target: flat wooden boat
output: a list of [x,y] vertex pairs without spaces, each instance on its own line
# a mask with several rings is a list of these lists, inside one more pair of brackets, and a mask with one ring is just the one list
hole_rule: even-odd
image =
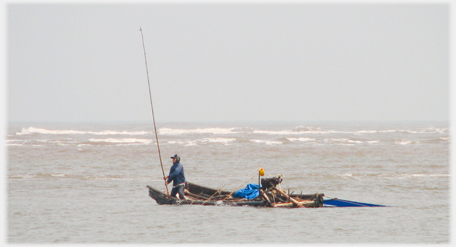
[[262,180],[262,189],[260,189],[258,196],[252,199],[233,197],[233,192],[218,190],[199,185],[190,182],[186,182],[184,191],[185,199],[180,199],[166,195],[167,194],[148,185],[149,191],[149,196],[161,205],[195,205],[218,206],[243,206],[266,207],[277,207],[294,208],[299,207],[312,208],[323,207],[323,198],[324,194],[315,193],[315,194],[289,194],[275,186],[278,184],[269,187],[263,186],[263,178]]

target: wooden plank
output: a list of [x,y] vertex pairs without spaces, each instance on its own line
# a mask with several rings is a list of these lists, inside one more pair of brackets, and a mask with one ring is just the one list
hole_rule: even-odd
[[195,198],[200,199],[206,200],[208,197],[201,195],[195,194],[191,192],[186,189],[185,188],[184,193],[189,195],[190,196]]
[[259,192],[261,192],[261,196],[265,199],[266,199],[267,203],[268,206],[272,207],[273,206],[273,202],[272,204],[267,194],[262,191]]
[[291,203],[275,203],[273,207],[275,208],[280,207],[293,207],[295,206],[294,203],[290,202]]
[[296,200],[290,197],[285,193],[280,190],[275,190],[277,191],[281,194],[286,197],[294,204],[298,207],[302,207],[302,204]]

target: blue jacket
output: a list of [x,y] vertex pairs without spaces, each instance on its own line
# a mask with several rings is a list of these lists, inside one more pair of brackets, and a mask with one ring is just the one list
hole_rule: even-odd
[[169,184],[172,180],[173,182],[173,186],[186,182],[184,172],[183,165],[178,162],[177,163],[173,163],[172,167],[170,169],[168,181]]

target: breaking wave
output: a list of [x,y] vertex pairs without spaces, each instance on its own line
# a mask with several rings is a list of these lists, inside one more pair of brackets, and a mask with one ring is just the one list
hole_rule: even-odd
[[122,138],[118,139],[112,138],[108,138],[106,139],[90,139],[87,141],[92,142],[98,143],[113,144],[148,144],[152,143],[152,140],[150,139],[145,139],[127,138]]
[[237,133],[239,132],[234,128],[207,128],[187,129],[178,129],[164,128],[160,128],[158,131],[159,134],[164,135],[172,135],[193,134],[219,134],[223,135]]
[[[241,133],[250,134],[279,135],[290,135],[313,134],[353,134],[357,135],[383,133],[399,133],[422,134],[429,134],[436,133],[445,134],[449,133],[449,128],[437,128],[433,127],[413,129],[408,129],[372,130],[343,131],[341,130],[323,130],[319,127],[298,126],[294,128],[286,130],[268,130],[256,129],[248,127],[224,128],[219,127],[209,128],[180,129],[168,128],[159,128],[158,133],[162,135],[174,135],[197,134],[213,134],[218,135],[237,134]],[[86,134],[93,135],[149,135],[154,133],[151,131],[120,131],[112,130],[94,131],[68,130],[55,130],[33,127],[27,127],[29,128],[24,128],[19,132],[15,132],[16,136],[37,134],[54,135],[82,135]]]
[[203,139],[189,140],[175,140],[169,141],[166,143],[171,144],[176,144],[186,146],[193,146],[209,144],[218,144],[229,145],[237,140],[236,138],[201,138]]
[[[385,144],[402,145],[416,145],[447,144],[451,142],[449,135],[449,128],[436,128],[432,126],[424,128],[371,129],[367,128],[362,128],[347,130],[347,128],[338,130],[329,128],[325,130],[320,127],[300,126],[288,128],[284,127],[280,129],[261,126],[256,128],[248,127],[219,127],[197,128],[160,128],[158,132],[163,143],[169,145],[175,145],[192,146],[214,144],[230,145],[235,144],[281,145],[285,144],[296,145],[380,145]],[[149,145],[155,142],[153,131],[139,130],[102,130],[98,131],[70,129],[46,129],[31,126],[22,128],[21,131],[10,133],[5,145],[11,148],[18,148],[25,146],[60,145],[58,146],[79,145],[77,147],[103,145],[123,146],[130,145]]]
[[252,142],[257,143],[269,145],[279,145],[283,144],[283,141],[271,140],[260,140],[255,139],[251,140]]
[[22,128],[21,132],[16,132],[16,135],[20,136],[21,135],[46,134],[44,135],[81,135],[85,134],[96,135],[144,135],[151,134],[151,132],[145,131],[114,131],[110,130],[98,131],[90,131],[68,130],[51,130],[33,127],[29,127],[27,128]]
[[292,141],[307,142],[314,142],[317,140],[313,138],[298,137],[300,138],[287,138],[289,141],[294,142]]

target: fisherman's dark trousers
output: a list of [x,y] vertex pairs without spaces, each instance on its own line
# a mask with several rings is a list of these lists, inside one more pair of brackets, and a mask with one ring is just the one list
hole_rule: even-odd
[[184,184],[172,188],[171,195],[172,197],[176,197],[176,195],[178,192],[180,199],[184,199]]

